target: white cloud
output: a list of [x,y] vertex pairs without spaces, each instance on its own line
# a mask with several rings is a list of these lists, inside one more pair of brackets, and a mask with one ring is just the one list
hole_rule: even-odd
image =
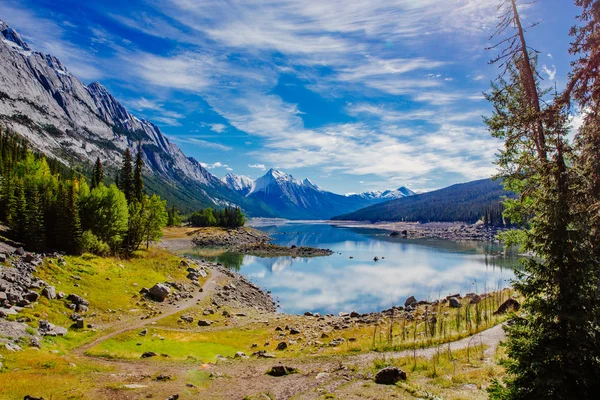
[[5,0],[0,3],[0,16],[12,27],[17,30],[34,50],[53,55],[60,59],[74,75],[83,80],[97,80],[105,74],[99,69],[94,66],[99,64],[97,57],[93,53],[74,45],[66,39],[68,31],[64,27],[73,28],[72,24],[58,23],[46,18],[36,15],[33,9],[26,8],[18,1]]
[[208,169],[220,168],[224,168],[228,170],[233,170],[226,164],[224,164],[220,162],[216,162],[211,164],[206,164],[202,163],[203,166]]
[[210,128],[215,132],[220,133],[224,132],[227,128],[227,126],[223,124],[217,123],[212,123],[214,124],[209,124]]
[[557,71],[555,65],[552,65],[552,69],[549,68],[545,65],[543,65],[543,69],[542,67],[543,72],[547,75],[549,80],[552,81],[554,81],[556,76]]
[[266,168],[264,164],[248,164],[248,167],[256,169],[265,170],[266,170]]
[[169,139],[175,142],[182,143],[190,144],[209,149],[224,151],[228,151],[232,150],[232,147],[224,145],[217,143],[211,142],[196,138],[192,137],[183,137],[170,136]]

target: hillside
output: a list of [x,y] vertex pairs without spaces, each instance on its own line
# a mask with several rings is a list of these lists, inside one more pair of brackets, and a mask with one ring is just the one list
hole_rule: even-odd
[[449,187],[430,192],[394,200],[364,208],[355,212],[345,214],[334,217],[333,220],[379,221],[448,222],[458,221],[473,223],[482,218],[486,211],[492,210],[498,213],[501,197],[507,194],[499,181],[493,181],[489,178],[466,183],[453,185]]
[[184,211],[210,206],[217,207],[233,204],[241,206],[249,215],[275,216],[264,204],[246,198],[231,190],[218,178],[213,175],[196,160],[185,155],[178,146],[171,142],[155,124],[131,114],[102,84],[95,82],[86,85],[73,75],[61,61],[52,55],[34,51],[7,22],[0,20],[0,119],[0,124],[28,140],[30,146],[67,166],[82,166],[84,170],[99,157],[109,170],[117,167],[126,148],[136,153],[137,143],[141,141],[145,167],[144,172],[149,183],[147,187]]

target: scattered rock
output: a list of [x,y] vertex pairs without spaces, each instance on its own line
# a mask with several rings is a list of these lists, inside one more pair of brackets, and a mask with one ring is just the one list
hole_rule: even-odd
[[193,317],[191,316],[183,315],[179,318],[182,320],[186,322],[191,323],[193,322]]
[[414,296],[411,296],[405,301],[404,306],[404,307],[408,307],[408,306],[418,302]]
[[144,352],[141,356],[141,358],[149,358],[157,356],[157,353],[149,351],[148,352]]
[[67,329],[62,327],[56,326],[52,324],[46,320],[39,320],[39,324],[38,331],[39,331],[41,335],[48,336],[63,336],[67,334]]
[[267,370],[267,374],[275,377],[279,377],[298,372],[295,368],[281,365],[277,365],[272,367],[268,372]]
[[172,379],[172,377],[170,375],[160,374],[154,379],[157,381],[167,381]]
[[210,326],[211,324],[211,322],[206,320],[199,320],[198,322],[198,326]]
[[406,373],[402,370],[396,367],[386,367],[377,372],[375,378],[375,382],[379,384],[390,385],[395,385],[398,381],[402,380],[406,380]]
[[235,353],[234,358],[248,358],[248,356],[243,352],[239,351]]
[[140,331],[139,336],[146,336],[148,332],[148,329],[142,329],[144,330]]
[[455,297],[450,297],[452,298],[448,299],[449,303],[449,306],[452,308],[461,308],[462,306],[459,300]]
[[170,288],[167,286],[163,284],[158,283],[153,286],[153,287],[149,289],[148,294],[152,299],[159,302],[163,302],[167,297],[170,293]]
[[503,314],[509,311],[510,310],[518,311],[520,308],[520,303],[516,300],[512,298],[508,298],[494,313],[494,315]]
[[281,342],[277,345],[276,350],[282,351],[286,349],[287,349],[288,346],[286,342]]
[[51,286],[45,286],[42,291],[42,295],[46,297],[50,300],[52,300],[56,299],[57,296],[55,287]]

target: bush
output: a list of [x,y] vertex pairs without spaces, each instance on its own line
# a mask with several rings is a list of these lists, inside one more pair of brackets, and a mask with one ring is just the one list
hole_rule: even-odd
[[86,230],[82,235],[82,247],[84,252],[87,252],[102,256],[108,255],[110,252],[110,246],[101,240],[89,230]]

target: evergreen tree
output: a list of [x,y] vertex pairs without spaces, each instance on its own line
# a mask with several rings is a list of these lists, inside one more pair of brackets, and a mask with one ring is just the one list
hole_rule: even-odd
[[64,220],[65,230],[64,249],[71,254],[78,254],[81,250],[81,238],[82,232],[81,228],[80,213],[75,186],[75,182],[72,182],[66,190],[63,206],[65,219]]
[[34,184],[30,184],[26,191],[27,197],[25,224],[25,229],[24,240],[27,246],[36,251],[43,250],[46,244],[45,239],[44,214],[37,186]]
[[521,313],[506,330],[508,335],[506,344],[508,358],[505,362],[508,374],[504,386],[496,381],[489,390],[493,399],[593,399],[600,390],[599,328],[594,315],[598,264],[590,250],[581,214],[572,204],[577,204],[578,193],[572,189],[579,184],[571,162],[575,155],[565,139],[568,132],[567,111],[557,102],[550,106],[540,100],[545,95],[539,86],[534,58],[529,53],[515,0],[503,0],[502,5],[507,6],[506,13],[499,26],[500,33],[513,26],[517,32],[504,42],[510,44],[497,60],[505,60],[506,70],[492,87],[492,92],[486,96],[494,107],[494,115],[485,121],[494,137],[503,138],[505,145],[498,162],[505,187],[518,194],[519,198],[505,201],[505,215],[525,228],[507,233],[502,236],[508,245],[518,243],[537,257],[524,260],[524,269],[514,286],[525,298]]
[[134,196],[138,201],[142,201],[144,184],[143,179],[143,174],[142,176],[143,168],[142,147],[141,140],[138,144],[136,158],[134,176]]
[[17,241],[24,241],[27,225],[27,202],[26,200],[23,181],[16,181],[15,186],[14,205],[10,205],[10,212],[9,225]]
[[124,193],[128,203],[132,202],[135,197],[134,188],[134,180],[131,153],[128,147],[125,151],[123,159],[122,166],[119,176],[119,189]]
[[93,169],[92,176],[91,187],[92,189],[98,186],[99,184],[104,182],[104,173],[102,163],[99,156],[98,156]]

